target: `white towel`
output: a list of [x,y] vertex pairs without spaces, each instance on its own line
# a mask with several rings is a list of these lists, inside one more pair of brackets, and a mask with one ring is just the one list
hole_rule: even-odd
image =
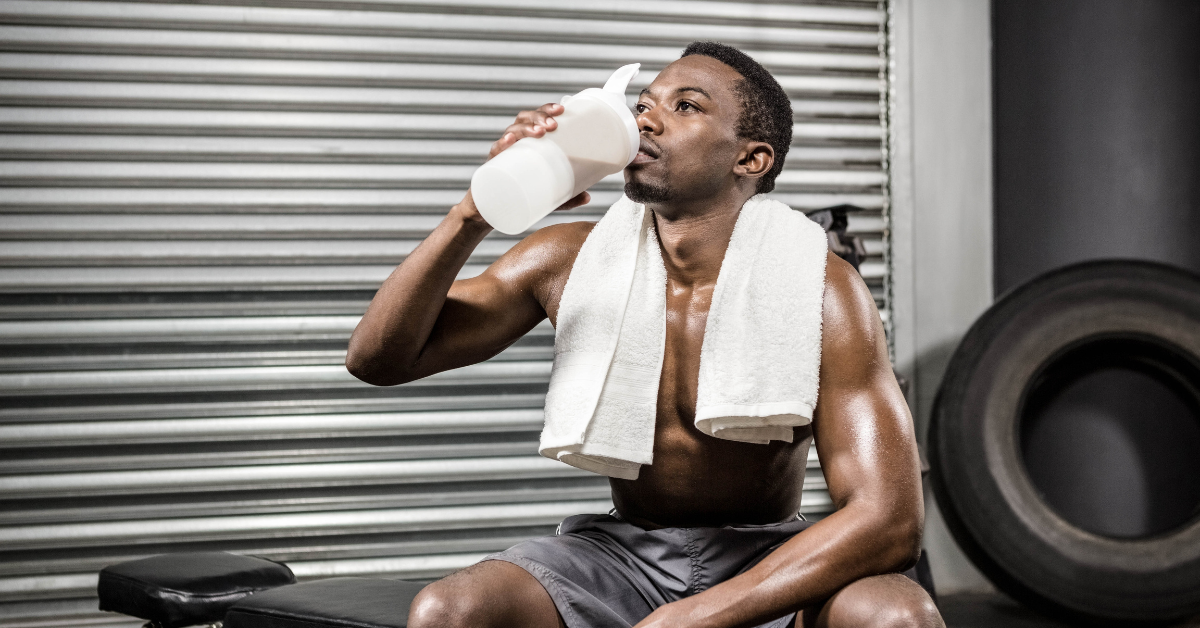
[[[664,351],[666,278],[652,212],[622,196],[592,230],[578,254],[561,298],[556,326],[555,357],[545,409],[546,424],[541,437],[540,454],[589,471],[624,479],[636,479],[641,465],[652,463],[658,389]],[[746,202],[738,218],[714,290],[701,351],[695,425],[702,432],[719,438],[754,443],[792,440],[792,428],[810,423],[817,399],[827,238],[820,226],[780,202],[757,195]]]

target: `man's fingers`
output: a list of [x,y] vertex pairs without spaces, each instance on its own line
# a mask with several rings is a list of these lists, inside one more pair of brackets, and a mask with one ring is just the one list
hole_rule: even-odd
[[554,210],[557,211],[564,211],[588,204],[591,200],[590,194],[586,191],[584,191],[567,201]]
[[501,138],[493,143],[489,152],[490,159],[525,137],[543,137],[546,133],[557,129],[557,121],[553,119],[555,115],[560,115],[564,110],[562,105],[549,103],[536,110],[520,112],[517,116],[515,122],[507,128]]
[[489,151],[489,159],[495,156],[515,143],[517,139],[512,132],[506,132],[500,139],[493,143]]

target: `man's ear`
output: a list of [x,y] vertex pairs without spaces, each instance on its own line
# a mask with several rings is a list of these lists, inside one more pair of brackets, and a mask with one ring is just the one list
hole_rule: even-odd
[[738,176],[753,179],[757,179],[766,175],[771,169],[774,163],[775,156],[773,147],[765,142],[752,141],[747,143],[739,154],[733,173]]

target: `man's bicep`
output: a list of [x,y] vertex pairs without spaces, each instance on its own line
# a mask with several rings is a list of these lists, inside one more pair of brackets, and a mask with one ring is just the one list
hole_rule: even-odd
[[858,496],[912,491],[911,483],[919,477],[912,424],[905,401],[892,372],[883,329],[870,292],[855,271],[841,259],[831,256],[828,269],[823,320],[822,359],[818,404],[814,418],[814,435],[831,496],[839,508]]

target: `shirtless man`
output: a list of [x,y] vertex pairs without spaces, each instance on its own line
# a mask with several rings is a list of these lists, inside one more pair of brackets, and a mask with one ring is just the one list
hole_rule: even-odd
[[[890,367],[883,330],[871,295],[854,268],[830,253],[827,263],[818,405],[811,425],[796,428],[793,443],[747,444],[701,434],[693,425],[701,345],[714,286],[741,207],[754,194],[771,190],[790,141],[791,116],[785,94],[765,70],[736,50],[716,44],[694,44],[641,94],[636,109],[643,147],[625,171],[626,195],[653,211],[667,277],[665,350],[657,406],[653,464],[644,466],[637,480],[610,480],[615,513],[568,518],[559,535],[531,541],[428,586],[411,606],[410,627],[539,627],[636,624],[637,628],[788,626],[944,626],[926,591],[900,572],[912,567],[919,553],[924,511],[912,420]],[[384,282],[351,339],[346,365],[355,376],[374,385],[398,385],[493,357],[547,317],[553,322],[575,257],[595,223],[575,222],[544,228],[524,239],[476,278],[456,281],[455,276],[490,229],[478,212],[469,193]],[[808,444],[814,437],[836,512],[813,525],[797,520]],[[539,137],[555,129],[560,104],[521,113],[490,150],[493,157],[523,137]],[[736,539],[761,534],[783,535],[734,560]],[[688,577],[718,573],[717,568],[695,563],[705,551],[723,571],[698,585]],[[559,561],[560,567],[522,557],[523,546]],[[586,191],[562,206],[564,210],[589,202]],[[684,564],[684,575],[668,573],[671,561]]]

